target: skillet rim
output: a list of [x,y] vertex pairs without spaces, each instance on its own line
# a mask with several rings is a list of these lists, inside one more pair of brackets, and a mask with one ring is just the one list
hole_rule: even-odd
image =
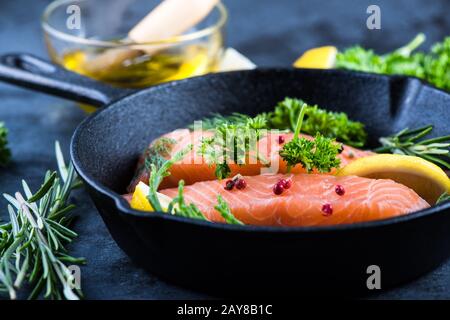
[[121,195],[109,188],[98,182],[91,175],[86,173],[76,151],[80,140],[80,135],[86,126],[101,113],[113,108],[120,102],[131,99],[140,94],[177,86],[187,82],[198,81],[195,79],[212,78],[220,77],[224,74],[261,73],[302,72],[333,74],[356,74],[362,77],[371,78],[383,78],[414,79],[423,85],[441,94],[450,95],[448,93],[431,85],[427,82],[419,78],[399,75],[387,75],[363,72],[338,69],[327,69],[323,70],[315,69],[283,68],[257,68],[252,70],[242,70],[210,74],[164,83],[133,92],[125,96],[112,101],[104,107],[96,111],[87,117],[78,125],[73,134],[70,143],[70,158],[78,175],[91,187],[100,193],[114,201],[115,206],[121,215],[128,215],[139,218],[150,219],[156,220],[160,219],[177,222],[236,232],[245,231],[250,231],[254,233],[302,233],[343,232],[353,230],[360,230],[372,228],[377,228],[409,222],[447,211],[447,209],[450,213],[450,202],[446,202],[438,205],[434,205],[429,208],[407,214],[400,216],[379,220],[349,224],[322,226],[294,227],[276,226],[234,225],[204,221],[196,219],[180,217],[160,212],[150,213],[133,209],[129,205]]

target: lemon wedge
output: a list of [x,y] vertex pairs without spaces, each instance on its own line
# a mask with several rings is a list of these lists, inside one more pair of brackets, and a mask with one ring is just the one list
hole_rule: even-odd
[[364,177],[379,179],[390,179],[409,187],[425,200],[431,205],[435,204],[438,198],[445,192],[450,193],[450,180],[444,171],[436,165],[428,161],[418,157],[393,154],[381,154],[358,159],[352,162],[338,171],[337,176],[343,176],[354,175]]
[[299,68],[327,69],[333,68],[335,64],[337,52],[338,52],[337,48],[333,46],[324,46],[322,47],[314,48],[306,51],[302,56],[297,59],[293,65],[294,67]]
[[[147,198],[149,192],[149,188],[144,182],[140,182],[136,187],[131,200],[130,204],[133,209],[152,212],[154,210]],[[171,198],[161,193],[157,193],[159,200],[164,212],[167,212],[169,205],[172,200]]]

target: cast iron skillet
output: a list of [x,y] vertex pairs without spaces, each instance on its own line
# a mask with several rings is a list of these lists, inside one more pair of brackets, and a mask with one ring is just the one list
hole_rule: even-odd
[[164,133],[182,127],[213,112],[227,113],[236,112],[254,114],[269,110],[285,96],[298,97],[332,110],[345,111],[351,118],[365,122],[370,136],[370,144],[374,145],[379,136],[390,134],[408,126],[417,127],[431,123],[435,125],[434,135],[448,134],[450,119],[450,95],[412,78],[386,76],[340,71],[294,70],[282,69],[243,71],[210,75],[161,85],[135,92],[116,89],[65,71],[49,63],[27,55],[9,55],[1,58],[0,79],[26,87],[73,100],[107,107],[84,120],[73,135],[71,146],[71,156],[75,167],[112,235],[122,249],[136,262],[151,272],[178,284],[222,295],[264,294],[281,295],[328,294],[338,292],[368,292],[366,281],[373,270],[368,266],[377,265],[381,271],[381,287],[386,288],[412,279],[434,268],[444,261],[450,254],[450,202],[399,218],[360,224],[313,228],[287,228],[240,226],[210,223],[176,217],[159,213],[145,213],[132,210],[121,197],[132,176],[137,158],[150,141]]

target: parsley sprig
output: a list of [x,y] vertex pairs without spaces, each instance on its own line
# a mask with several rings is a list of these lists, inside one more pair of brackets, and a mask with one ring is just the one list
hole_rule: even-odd
[[425,80],[439,88],[450,91],[450,37],[445,38],[442,42],[436,43],[428,53],[424,52],[415,52],[415,50],[423,44],[426,38],[424,34],[418,34],[410,43],[390,53],[383,55],[378,55],[372,50],[356,46],[349,48],[342,52],[338,53],[336,63],[337,68],[360,71],[392,75],[397,74],[401,75],[414,76]]
[[3,122],[0,122],[0,166],[5,166],[10,160],[11,156],[11,152],[7,145],[8,145],[8,131]]
[[297,119],[294,138],[283,146],[279,153],[280,155],[287,163],[289,171],[298,164],[302,165],[310,173],[313,169],[317,169],[320,173],[330,172],[332,168],[338,168],[340,164],[340,160],[337,156],[341,149],[341,145],[336,143],[334,139],[324,137],[324,136],[318,132],[313,140],[299,137],[307,107],[306,102],[300,107],[300,112]]

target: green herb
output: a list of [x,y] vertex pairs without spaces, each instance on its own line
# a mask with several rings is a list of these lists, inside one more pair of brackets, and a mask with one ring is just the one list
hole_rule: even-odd
[[[145,149],[143,156],[144,161],[139,163],[139,167],[135,171],[132,182],[139,181],[143,174],[151,171],[151,164],[155,165],[158,170],[170,155],[172,148],[176,142],[175,140],[170,138],[162,137],[153,142],[149,147]],[[132,192],[134,189],[134,184],[132,183],[129,187],[128,191]]]
[[[217,125],[214,131],[214,136],[202,139],[202,144],[199,153],[203,156],[206,163],[210,165],[216,165],[215,175],[219,179],[227,178],[231,172],[228,162],[233,162],[239,165],[245,164],[246,157],[250,154],[250,151],[255,150],[257,142],[263,135],[263,130],[267,128],[267,121],[264,115],[259,115],[253,118],[245,118],[245,121],[240,121],[236,123],[225,121],[220,122],[216,121]],[[265,161],[258,153],[255,158]]]
[[390,153],[415,156],[420,157],[450,170],[450,163],[443,158],[450,158],[450,135],[427,139],[422,139],[432,132],[434,126],[430,125],[424,127],[412,130],[406,128],[391,136],[387,137],[383,137],[379,140],[382,146],[376,149],[375,152],[382,153]]
[[8,143],[8,131],[3,122],[0,122],[0,166],[4,166],[9,162],[11,157],[11,153],[7,145]]
[[[343,143],[356,147],[360,147],[364,146],[367,139],[367,134],[362,123],[349,120],[345,113],[332,112],[321,109],[316,105],[312,106],[307,106],[304,123],[302,127],[302,132],[313,136],[319,133],[326,137],[335,139]],[[259,114],[256,118],[263,124],[260,128],[269,130],[274,129],[294,131],[301,106],[305,103],[302,99],[286,98],[277,104],[273,111]],[[238,126],[244,126],[254,118],[238,113],[234,113],[229,116],[223,116],[219,114],[215,114],[211,117],[202,120],[202,128],[205,130],[214,130],[217,128],[233,125]],[[189,127],[193,129],[193,125]]]
[[286,143],[280,151],[280,155],[287,163],[289,171],[298,164],[302,165],[310,173],[314,168],[323,173],[330,172],[332,168],[338,168],[340,164],[340,160],[337,156],[341,149],[341,145],[336,143],[334,139],[327,138],[318,133],[312,141],[305,138],[300,138],[299,134],[301,130],[304,117],[308,106],[304,103],[300,108],[300,112],[297,119],[294,137],[290,142]]
[[438,199],[436,202],[436,205],[449,201],[450,201],[450,194],[446,192],[444,192]]
[[[306,104],[305,119],[301,131],[302,132],[313,136],[319,133],[328,138],[334,138],[340,142],[356,147],[361,147],[365,145],[367,136],[362,123],[349,120],[345,113],[330,112],[320,108],[316,105],[312,106]],[[286,129],[294,131],[301,107],[306,103],[300,99],[286,98],[282,102],[278,103],[274,111],[267,114],[270,129]]]
[[[183,159],[185,155],[192,150],[193,146],[189,145],[188,147],[180,151],[169,160],[166,160],[158,170],[155,165],[151,164],[151,173],[149,183],[149,194],[147,198],[150,204],[156,211],[164,212],[158,197],[158,189],[160,184],[164,178],[170,175],[169,170],[173,164]],[[198,208],[195,204],[186,204],[183,193],[184,193],[184,181],[180,179],[178,189],[178,195],[171,202],[168,207],[168,212],[178,216],[203,220],[207,220],[203,213]],[[233,216],[226,202],[218,195],[218,204],[216,209],[225,219],[227,223],[238,224],[243,224]]]
[[162,164],[166,161],[166,158],[170,156],[170,152],[173,146],[176,142],[175,140],[167,137],[163,137],[156,140],[151,146],[147,148],[144,154],[145,161],[144,164],[146,169],[149,170],[151,169],[151,164],[155,164],[156,168],[160,168]]
[[442,42],[434,45],[431,50],[431,54],[427,55],[425,58],[424,66],[426,74],[425,79],[429,82],[433,84],[437,87],[445,90],[450,91],[450,37],[448,37]]
[[44,298],[59,299],[64,298],[74,300],[78,299],[82,296],[81,290],[74,288],[74,277],[68,267],[69,264],[84,264],[84,259],[70,256],[65,246],[76,238],[77,234],[69,228],[72,218],[68,213],[75,207],[69,201],[70,192],[82,184],[77,179],[73,166],[66,167],[59,144],[56,142],[56,155],[59,171],[59,175],[55,172],[47,172],[43,184],[33,195],[26,181],[22,181],[23,187],[23,193],[18,192],[13,196],[5,194],[4,196],[9,203],[8,208],[10,222],[0,226],[0,291],[9,295],[10,299],[15,299],[20,288],[27,282],[33,289],[29,297],[31,299],[38,298],[42,293]]
[[178,216],[203,220],[207,220],[203,214],[198,208],[198,207],[193,204],[186,204],[183,194],[184,190],[184,180],[180,180],[178,188],[178,195],[172,201],[169,206],[168,211]]
[[[251,118],[250,116],[239,113],[232,113],[231,115],[225,116],[222,115],[217,113],[214,113],[209,117],[202,119],[202,129],[205,130],[214,130],[218,127],[224,124],[244,124]],[[190,130],[194,130],[194,124],[193,124],[188,127]]]
[[227,163],[218,163],[217,165],[216,163],[215,173],[215,177],[216,175],[217,179],[221,180],[225,178],[230,176],[231,172],[231,169]]
[[394,52],[381,56],[376,54],[373,50],[367,50],[359,46],[352,47],[337,55],[336,63],[336,67],[345,69],[386,74],[401,74],[422,77],[424,76],[424,72],[422,64],[423,56],[422,54],[412,55],[412,52],[420,46],[425,41],[425,37],[423,34],[419,34],[407,45],[394,51]]
[[234,217],[234,215],[232,214],[229,206],[223,198],[219,194],[218,199],[218,205],[215,206],[215,208],[221,215],[224,219],[225,219],[226,223],[230,224],[243,225],[241,221]]
[[425,40],[425,34],[419,34],[407,45],[392,52],[384,55],[378,55],[372,50],[367,50],[359,46],[352,47],[337,55],[336,64],[336,68],[392,75],[397,74],[401,75],[414,76],[425,80],[436,86],[445,90],[450,90],[450,37],[446,38],[443,42],[435,44],[429,53],[414,52]]
[[[158,189],[160,184],[164,178],[170,175],[169,170],[172,165],[177,162],[180,161],[192,150],[193,146],[189,145],[188,147],[175,154],[171,159],[167,160],[157,169],[155,165],[151,163],[151,172],[149,182],[149,193],[147,197],[150,204],[156,211],[164,212],[158,197]],[[168,212],[179,216],[207,220],[204,216],[194,204],[186,205],[183,194],[184,182],[182,179],[179,183],[179,189],[178,196],[174,199],[173,199],[169,205]]]
[[181,161],[192,149],[194,145],[189,145],[188,147],[180,151],[174,155],[170,160],[166,160],[158,169],[155,164],[151,164],[151,170],[149,182],[149,192],[148,199],[152,207],[157,211],[162,212],[163,210],[157,195],[158,188],[164,178],[170,175],[169,170],[172,165],[177,162]]

